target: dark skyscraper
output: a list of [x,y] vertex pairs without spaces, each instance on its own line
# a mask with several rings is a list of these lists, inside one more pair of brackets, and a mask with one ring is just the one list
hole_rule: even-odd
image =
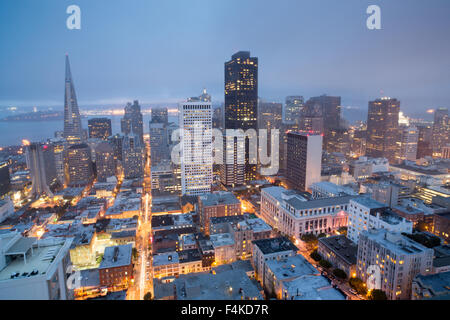
[[0,197],[4,196],[10,189],[10,180],[9,167],[7,162],[0,162]]
[[297,126],[300,122],[301,112],[304,107],[304,100],[303,96],[287,96],[285,102],[284,122],[287,124],[297,124]]
[[102,142],[97,145],[95,149],[96,155],[96,160],[97,180],[100,182],[104,182],[110,177],[115,175],[116,171],[114,151],[111,145],[107,142]]
[[168,109],[166,108],[152,108],[151,111],[151,123],[163,123],[167,125],[168,123]]
[[141,112],[141,108],[138,101],[136,100],[132,104],[128,103],[125,108],[125,114],[121,121],[121,130],[124,135],[129,134],[133,132],[133,134],[138,136],[142,144],[143,142],[143,117]]
[[427,156],[432,156],[432,149],[431,145],[432,139],[432,127],[429,125],[419,125],[418,128],[418,138],[417,155],[417,159],[419,159],[423,158]]
[[91,150],[87,144],[83,143],[83,144],[72,145],[72,146],[68,148],[67,154],[66,171],[66,181],[68,186],[72,187],[76,187],[85,186],[90,183],[93,179],[93,171],[91,155]]
[[[231,60],[225,63],[225,102],[224,113],[225,117],[224,129],[241,129],[245,131],[249,129],[257,130],[258,100],[258,58],[254,57],[250,57],[250,52],[242,51],[233,55]],[[249,153],[249,142],[246,138],[245,145],[245,168],[244,166],[245,183],[255,179],[256,175],[256,164],[250,164]],[[223,170],[227,171],[236,169],[236,165],[229,165]],[[243,174],[235,171],[234,176]],[[238,144],[236,138],[234,143]]]
[[124,137],[123,141],[122,150],[122,163],[124,174],[125,179],[130,179],[139,178],[143,177],[144,173],[144,154],[145,150],[139,138],[139,136],[131,133]]
[[153,165],[159,164],[162,160],[166,160],[170,159],[169,148],[168,135],[167,126],[163,123],[157,123],[149,122],[150,141],[151,159]]
[[432,149],[434,157],[441,157],[443,149],[450,140],[450,121],[447,108],[438,108],[435,112],[434,116],[434,120],[432,132],[433,132],[432,137]]
[[64,137],[68,142],[70,144],[75,144],[80,143],[83,139],[83,133],[80,114],[79,110],[74,86],[71,73],[69,59],[68,55],[66,55],[65,68],[65,92],[64,115]]
[[104,140],[105,140],[112,135],[111,120],[107,118],[94,118],[88,120],[89,136],[89,138],[98,138]]
[[381,157],[387,158],[391,163],[395,163],[395,156],[397,148],[397,143],[399,132],[399,127],[398,123],[399,119],[400,103],[397,99],[386,98],[382,98],[369,102],[368,118],[367,123],[367,134],[366,155],[370,157],[380,158]]

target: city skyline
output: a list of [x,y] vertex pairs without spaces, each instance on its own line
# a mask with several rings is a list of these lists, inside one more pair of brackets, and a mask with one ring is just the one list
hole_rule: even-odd
[[[142,103],[157,102],[178,102],[204,86],[209,90],[213,101],[223,101],[223,61],[239,50],[247,50],[260,59],[259,97],[282,102],[288,95],[302,95],[306,98],[325,94],[342,96],[342,105],[367,109],[367,103],[381,96],[397,97],[402,103],[403,111],[412,113],[447,106],[450,99],[446,89],[450,83],[450,77],[443,72],[448,66],[447,56],[450,50],[450,43],[444,32],[449,23],[445,17],[450,8],[446,1],[437,1],[426,5],[418,1],[381,2],[382,30],[368,30],[365,25],[368,1],[350,1],[338,4],[326,1],[324,5],[286,1],[276,4],[249,2],[241,5],[236,17],[230,18],[230,27],[227,33],[227,13],[233,6],[233,1],[212,4],[200,1],[174,5],[137,1],[124,9],[122,4],[105,5],[100,0],[94,5],[84,1],[78,3],[82,12],[82,30],[68,30],[65,26],[67,1],[62,1],[56,5],[29,3],[29,10],[23,10],[11,2],[3,3],[4,9],[0,15],[1,24],[5,26],[0,33],[10,51],[18,52],[12,60],[6,51],[0,54],[0,66],[6,75],[0,81],[0,106],[62,106],[60,95],[60,56],[68,52],[77,68],[75,75],[80,105],[107,104],[120,104],[138,98]],[[259,15],[253,27],[243,29],[242,18],[248,10],[255,10]],[[205,49],[191,54],[195,37],[204,43]],[[7,31],[10,24],[18,27],[14,39]],[[41,12],[37,19],[30,19],[33,8]],[[278,24],[264,23],[267,19],[280,20]],[[36,74],[45,73],[46,77],[37,81]],[[128,24],[117,23],[124,19],[130,20]],[[198,75],[190,78],[191,72]],[[181,24],[186,27],[180,32]]]

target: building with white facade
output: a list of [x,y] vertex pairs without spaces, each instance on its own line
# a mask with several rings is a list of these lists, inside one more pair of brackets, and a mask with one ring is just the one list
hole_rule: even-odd
[[284,235],[291,237],[299,238],[304,234],[319,234],[323,233],[330,234],[342,227],[347,227],[347,210],[350,200],[355,196],[342,196],[322,199],[308,200],[293,190],[287,190],[282,187],[269,187],[261,190],[261,218],[267,223]]
[[323,181],[312,184],[310,188],[314,199],[325,198],[335,197],[349,195],[357,195],[359,194],[352,189],[353,188],[341,186],[327,181]]
[[379,289],[385,292],[389,300],[411,299],[411,287],[413,279],[419,274],[428,274],[432,272],[433,249],[427,248],[420,244],[399,233],[389,231],[385,229],[363,231],[359,238],[357,260],[357,276],[364,281],[369,289]]
[[0,300],[66,300],[71,299],[71,293],[67,286],[67,273],[71,264],[69,250],[73,240],[72,238],[50,239],[38,240],[35,238],[26,238],[17,233],[13,233],[0,234]]
[[211,191],[213,163],[212,152],[212,108],[210,102],[185,102],[179,105],[179,123],[181,131],[181,139],[180,146],[181,152],[180,156],[181,168],[181,179],[182,195],[202,195]]
[[355,243],[358,243],[360,233],[372,229],[385,229],[394,232],[412,233],[413,223],[400,216],[388,208],[386,205],[367,197],[361,196],[362,197],[355,198],[351,200],[348,209],[348,230],[347,237]]

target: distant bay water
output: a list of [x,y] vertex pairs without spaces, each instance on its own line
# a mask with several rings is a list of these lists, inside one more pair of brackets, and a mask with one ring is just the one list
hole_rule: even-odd
[[[44,141],[50,138],[53,138],[55,131],[63,131],[63,120],[47,120],[45,121],[0,121],[0,147],[16,145],[21,145],[24,138],[33,142]],[[123,116],[97,116],[111,119],[112,125],[112,130],[113,134],[120,133],[120,121]],[[144,115],[144,131],[149,132],[149,122],[151,119],[151,115]],[[97,117],[95,116],[89,116],[91,117],[81,119],[84,130],[88,128],[88,119]],[[169,121],[172,122],[178,123],[178,118],[175,116],[169,116]]]

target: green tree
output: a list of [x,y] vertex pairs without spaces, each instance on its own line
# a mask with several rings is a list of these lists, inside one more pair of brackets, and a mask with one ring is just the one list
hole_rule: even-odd
[[349,283],[349,284],[352,288],[358,292],[358,294],[365,295],[367,294],[367,290],[365,285],[364,287],[364,282],[359,278],[350,278]]
[[341,279],[347,279],[347,275],[343,270],[336,268],[333,270],[333,274],[337,277]]
[[146,300],[152,300],[152,296],[151,292],[147,292],[144,296],[143,299]]
[[330,268],[332,266],[330,262],[326,260],[323,259],[319,261],[319,265],[326,269]]
[[375,289],[371,291],[368,297],[370,301],[371,300],[387,300],[387,297],[384,291],[377,289]]
[[318,253],[317,249],[313,251],[310,255],[311,258],[317,262],[320,262],[318,261],[322,260],[322,256]]

